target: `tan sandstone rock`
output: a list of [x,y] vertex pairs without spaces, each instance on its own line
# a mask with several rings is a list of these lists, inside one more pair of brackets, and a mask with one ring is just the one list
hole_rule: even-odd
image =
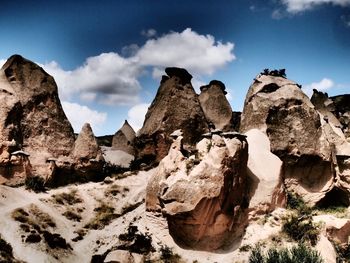
[[318,202],[334,187],[335,177],[334,163],[333,160],[334,153],[322,126],[320,115],[316,110],[308,98],[296,83],[284,78],[280,77],[265,75],[259,75],[249,89],[245,102],[244,108],[241,121],[241,131],[245,132],[253,128],[259,129],[265,133],[269,138],[272,152],[280,158],[283,162],[284,178],[284,182],[288,190],[296,193],[302,196],[310,204],[314,204]]
[[226,138],[216,135],[209,139],[205,139],[199,143],[197,147],[198,153],[187,158],[182,153],[182,136],[178,137],[172,145],[167,156],[160,163],[157,172],[149,181],[146,192],[146,210],[156,212],[162,212],[167,218],[170,233],[178,244],[187,247],[208,250],[216,249],[236,240],[240,237],[246,224],[247,213],[245,212],[249,202],[246,192],[246,172],[248,153],[247,143],[242,137]]
[[248,153],[249,153],[247,169],[247,174],[249,179],[248,188],[251,196],[250,200],[249,209],[258,214],[269,212],[277,207],[282,207],[285,203],[285,195],[283,187],[282,170],[282,161],[270,151],[270,142],[266,134],[261,131],[256,129],[252,129],[245,133],[249,148]]
[[[18,55],[14,55],[7,60],[1,70],[5,76],[8,83],[11,88],[11,92],[19,102],[22,108],[21,118],[17,120],[20,124],[22,142],[19,138],[18,143],[23,143],[23,150],[30,154],[29,158],[33,168],[33,174],[46,177],[47,169],[46,159],[50,157],[69,156],[74,142],[74,137],[73,130],[63,111],[58,95],[57,87],[53,78],[40,67],[34,63]],[[16,110],[16,113],[20,111]]]
[[146,115],[144,124],[140,131],[135,141],[135,145],[137,150],[137,158],[143,160],[148,163],[153,161],[158,162],[167,155],[170,146],[173,141],[168,137],[174,130],[182,129],[184,136],[184,147],[189,147],[195,145],[199,140],[202,133],[206,132],[208,128],[206,120],[198,99],[198,95],[195,92],[190,81],[192,77],[185,69],[177,68],[167,68],[166,72],[169,76],[161,83],[156,96],[148,110]]
[[114,134],[112,142],[112,149],[115,150],[120,150],[132,155],[136,154],[135,153],[134,148],[134,142],[136,135],[135,131],[133,129],[126,120],[125,121],[122,127]]
[[206,118],[208,122],[212,123],[216,128],[224,131],[233,129],[232,118],[233,116],[232,109],[226,97],[225,85],[221,81],[213,80],[208,85],[200,87],[201,92],[198,98],[199,98],[200,104],[202,108]]

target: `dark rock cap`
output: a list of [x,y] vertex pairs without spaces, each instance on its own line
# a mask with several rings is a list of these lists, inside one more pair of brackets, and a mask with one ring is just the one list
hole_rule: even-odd
[[188,73],[188,71],[187,70],[183,68],[173,67],[167,67],[165,70],[166,74],[171,78],[171,77],[176,76],[180,78],[184,83],[189,83],[191,81],[192,77],[192,75]]
[[213,80],[207,85],[205,85],[200,87],[200,91],[202,92],[206,90],[212,86],[214,85],[220,87],[220,88],[224,94],[225,95],[228,93],[225,90],[226,88],[224,83],[218,80]]
[[225,91],[226,88],[224,83],[218,80],[212,80],[211,82],[210,80],[209,86],[214,85],[218,86],[223,90],[221,91]]

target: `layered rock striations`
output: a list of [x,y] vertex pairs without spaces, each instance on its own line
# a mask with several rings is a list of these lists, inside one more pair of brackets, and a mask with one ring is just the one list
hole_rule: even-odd
[[192,146],[198,141],[202,133],[208,130],[207,122],[204,114],[199,102],[198,97],[193,88],[190,81],[192,77],[185,69],[177,68],[166,68],[166,72],[168,76],[164,77],[154,100],[149,108],[145,118],[144,124],[139,133],[135,143],[138,159],[148,162],[152,161],[159,162],[162,158],[166,156],[172,141],[169,136],[174,130],[182,129],[184,136],[184,143],[185,147]]
[[214,129],[219,129],[225,131],[233,129],[233,125],[232,121],[233,117],[232,109],[225,95],[226,95],[225,86],[222,82],[217,80],[212,80],[208,85],[200,87],[201,92],[198,98],[206,118],[208,122],[212,124]]
[[29,154],[29,158],[33,168],[33,173],[40,176],[46,176],[47,168],[47,159],[52,157],[56,158],[60,156],[69,156],[74,142],[74,137],[73,130],[62,108],[58,95],[57,87],[53,78],[40,67],[34,63],[18,55],[14,55],[4,64],[1,71],[3,75],[1,88],[11,87],[11,93],[16,100],[18,100],[17,109],[13,111],[11,118],[14,122],[18,122],[20,126],[18,134],[14,139],[18,144],[22,144],[22,149]]
[[115,150],[120,150],[132,155],[136,154],[135,153],[134,148],[134,141],[136,137],[136,133],[126,120],[125,121],[122,127],[114,134],[112,142],[112,149]]
[[244,136],[226,138],[218,135],[214,135],[209,139],[204,139],[197,144],[197,154],[193,155],[188,158],[183,155],[182,141],[183,137],[179,135],[172,145],[167,156],[161,161],[154,176],[149,181],[146,192],[146,210],[153,212],[161,212],[166,216],[170,233],[178,244],[183,246],[197,249],[212,250],[222,247],[236,240],[242,233],[246,224],[246,210],[249,201],[246,189],[246,174],[248,154],[248,146]]

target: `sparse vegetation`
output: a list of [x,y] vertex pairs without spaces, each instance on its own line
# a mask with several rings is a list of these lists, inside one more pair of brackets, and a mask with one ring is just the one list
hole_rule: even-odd
[[94,209],[95,213],[96,213],[94,218],[86,225],[85,224],[84,228],[91,229],[101,229],[107,225],[114,219],[120,216],[114,213],[115,209],[112,207],[104,203],[100,203],[102,204],[98,207]]
[[210,141],[207,145],[207,152],[209,152],[212,146],[212,141]]
[[66,205],[64,204],[71,205],[72,205],[83,202],[82,201],[82,200],[78,194],[76,189],[73,189],[69,192],[63,192],[58,194],[54,194],[52,197],[55,203],[62,205]]
[[320,225],[313,222],[312,216],[313,210],[308,206],[307,206],[302,198],[296,194],[288,192],[287,195],[287,208],[296,210],[285,218],[283,223],[282,230],[286,234],[295,241],[300,242],[309,242],[312,246],[316,245],[319,237],[320,231]]
[[37,193],[40,192],[46,192],[45,181],[42,177],[38,176],[31,176],[26,178],[25,183],[26,189],[31,190],[32,190]]
[[288,217],[284,219],[284,222],[282,227],[282,231],[295,241],[300,242],[309,242],[312,246],[316,245],[319,237],[320,231],[320,225],[313,222],[311,213],[306,215],[297,213],[299,214],[292,214]]
[[337,242],[333,241],[333,245],[337,253],[337,263],[349,263],[350,261],[350,244],[342,245]]
[[53,234],[47,231],[43,231],[43,236],[48,246],[53,249],[57,249],[57,248],[61,249],[72,250],[72,248],[70,244],[66,242],[66,240],[60,236],[61,235],[55,233]]
[[160,253],[161,257],[159,258],[165,263],[176,263],[180,262],[181,257],[177,254],[172,251],[172,249],[165,245],[163,246],[161,246]]
[[248,244],[241,246],[239,249],[240,252],[247,252],[252,249],[252,246]]
[[125,243],[124,244],[117,247],[117,249],[127,250],[133,253],[137,253],[146,255],[150,253],[150,252],[154,252],[155,250],[152,245],[152,237],[147,234],[140,233],[137,227],[130,224],[128,228],[127,233],[119,235],[119,240],[123,241]]
[[116,184],[113,184],[111,185],[106,189],[104,194],[105,194],[106,198],[107,197],[112,195],[113,196],[119,195],[117,194],[127,192],[129,191],[129,188],[128,187],[124,187]]
[[350,214],[349,216],[348,208],[344,206],[331,206],[329,207],[323,208],[318,208],[315,210],[316,214],[330,214],[334,215],[339,218],[349,218]]
[[22,223],[27,223],[29,220],[29,215],[24,209],[20,208],[18,208],[13,211],[11,215],[14,220]]
[[274,70],[270,70],[266,68],[267,69],[262,70],[264,71],[259,74],[263,75],[267,75],[281,77],[286,78],[286,74],[285,69]]
[[271,248],[265,253],[263,253],[260,247],[256,246],[251,252],[249,259],[249,263],[322,263],[323,261],[319,253],[304,245],[304,244],[300,244],[297,246],[295,246],[289,250],[287,249],[282,249],[278,250],[275,248]]
[[68,219],[74,221],[80,222],[82,218],[81,216],[74,211],[69,209],[70,210],[65,211],[62,215],[66,217]]
[[14,262],[13,254],[13,250],[11,245],[8,243],[0,236],[0,262]]

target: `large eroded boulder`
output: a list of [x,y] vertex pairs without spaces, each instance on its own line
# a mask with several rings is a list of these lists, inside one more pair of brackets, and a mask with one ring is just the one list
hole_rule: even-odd
[[[53,77],[48,74],[40,67],[34,63],[18,55],[14,55],[8,59],[6,63],[2,66],[2,71],[11,89],[11,92],[19,102],[21,110],[13,110],[11,116],[14,121],[20,122],[20,126],[21,134],[13,139],[18,143],[23,143],[22,147],[24,151],[28,153],[30,161],[33,167],[33,173],[42,176],[46,176],[47,168],[47,159],[51,157],[68,156],[74,143],[74,135],[73,130],[62,108],[58,95],[57,87]],[[2,83],[7,82],[2,79]],[[15,116],[20,114],[20,118]]]
[[152,103],[147,112],[143,126],[139,132],[135,142],[137,154],[137,158],[146,162],[158,162],[167,155],[170,146],[172,141],[169,135],[175,130],[182,129],[184,136],[184,146],[186,147],[195,145],[199,140],[201,136],[208,128],[205,116],[199,102],[198,97],[193,88],[190,81],[192,77],[185,69],[177,68],[168,68],[164,71],[169,75],[163,78],[155,98]]
[[201,92],[198,98],[199,98],[200,104],[202,108],[206,118],[208,122],[212,123],[215,127],[215,129],[219,129],[224,131],[233,129],[232,119],[233,117],[232,109],[226,97],[225,85],[221,81],[213,80],[208,85],[200,87]]
[[288,191],[295,192],[304,197],[305,200],[311,204],[315,204],[325,197],[326,193],[332,190],[335,182],[334,155],[335,157],[334,146],[328,141],[328,136],[323,127],[325,122],[307,96],[303,93],[298,84],[282,77],[266,75],[260,75],[255,79],[248,92],[245,103],[241,121],[241,132],[246,132],[253,128],[258,129],[266,133],[270,141],[271,151],[283,161],[284,181]]
[[134,155],[135,151],[134,150],[134,141],[136,137],[136,133],[126,120],[125,121],[122,127],[114,134],[112,142],[112,149],[115,150],[120,150],[132,155]]
[[162,212],[167,218],[170,233],[178,244],[183,246],[197,249],[212,250],[222,247],[237,240],[245,228],[247,215],[246,210],[249,201],[246,191],[246,176],[248,153],[248,146],[244,136],[226,138],[218,135],[214,135],[210,138],[204,139],[197,144],[197,153],[187,158],[182,154],[182,136],[178,137],[172,145],[167,156],[161,161],[154,176],[150,179],[146,191],[146,210],[154,212]]

